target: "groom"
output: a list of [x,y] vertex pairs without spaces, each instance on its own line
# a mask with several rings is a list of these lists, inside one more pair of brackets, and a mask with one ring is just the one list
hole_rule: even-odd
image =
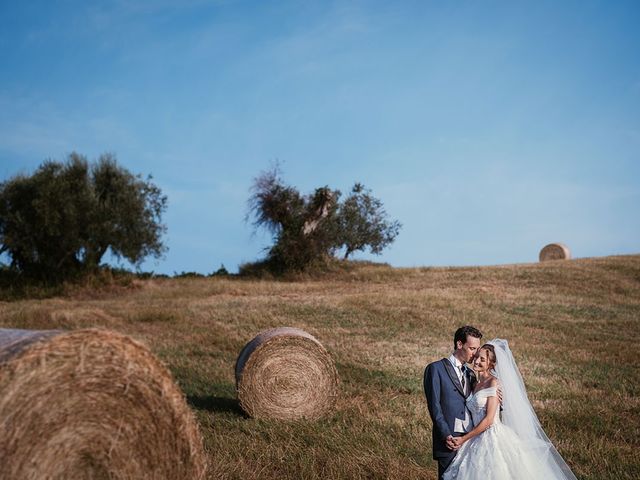
[[465,399],[472,391],[476,382],[475,374],[465,364],[471,362],[474,355],[481,345],[482,332],[471,326],[463,326],[456,331],[454,337],[454,351],[450,356],[427,365],[424,374],[424,388],[430,416],[433,423],[433,458],[438,461],[438,476],[441,480],[444,472],[455,456],[457,448],[452,441],[454,436],[460,436],[473,429],[473,425],[470,414],[466,407]]

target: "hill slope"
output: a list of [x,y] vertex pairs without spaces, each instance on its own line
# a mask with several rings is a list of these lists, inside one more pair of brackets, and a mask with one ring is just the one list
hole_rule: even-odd
[[[137,283],[135,288],[112,295],[87,292],[71,297],[0,304],[0,326],[16,328],[76,328],[100,326],[124,332],[146,342],[168,365],[196,411],[210,457],[211,478],[435,478],[435,464],[431,459],[430,423],[422,390],[422,374],[425,364],[449,354],[454,330],[463,323],[480,327],[487,340],[495,337],[508,338],[544,429],[580,479],[631,479],[640,477],[640,368],[638,364],[640,337],[640,255],[537,264],[470,268],[395,269],[383,266],[360,266],[343,275],[301,282],[252,281],[232,279],[192,279],[150,280]],[[242,415],[235,400],[233,369],[237,355],[246,342],[263,329],[284,325],[299,327],[312,333],[326,346],[337,362],[342,392],[335,414],[315,423],[283,423],[251,420]]]

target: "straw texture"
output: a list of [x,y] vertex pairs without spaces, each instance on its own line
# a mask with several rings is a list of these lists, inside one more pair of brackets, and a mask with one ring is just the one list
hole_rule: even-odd
[[144,346],[123,335],[103,330],[91,329],[68,332],[15,330],[0,329],[0,479],[79,479],[154,479],[188,480],[205,478],[205,465],[201,438],[192,414],[168,372]]
[[237,392],[240,405],[247,414],[255,418],[287,420],[306,419],[316,419],[325,415],[333,409],[338,392],[338,377],[333,360],[321,343],[310,334],[302,330],[289,327],[282,327],[260,333],[244,347],[239,356],[235,368]]
[[568,247],[561,243],[552,243],[547,245],[540,251],[539,258],[540,262],[556,260],[567,260],[571,258],[571,253]]

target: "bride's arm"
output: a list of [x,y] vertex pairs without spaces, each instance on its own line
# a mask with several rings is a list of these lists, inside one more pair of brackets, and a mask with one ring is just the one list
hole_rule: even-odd
[[486,406],[487,412],[485,417],[469,432],[462,436],[454,438],[454,442],[458,445],[461,445],[472,438],[482,433],[490,427],[495,422],[495,415],[499,405],[499,401],[497,396],[488,397]]

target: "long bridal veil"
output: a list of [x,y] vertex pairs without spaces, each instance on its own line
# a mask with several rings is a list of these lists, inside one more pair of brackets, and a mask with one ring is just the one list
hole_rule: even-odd
[[495,374],[502,384],[503,398],[502,423],[514,430],[523,441],[527,447],[533,450],[541,463],[540,478],[576,480],[576,478],[544,432],[527,396],[525,386],[507,341],[503,339],[494,339],[488,343],[494,346],[496,357]]

